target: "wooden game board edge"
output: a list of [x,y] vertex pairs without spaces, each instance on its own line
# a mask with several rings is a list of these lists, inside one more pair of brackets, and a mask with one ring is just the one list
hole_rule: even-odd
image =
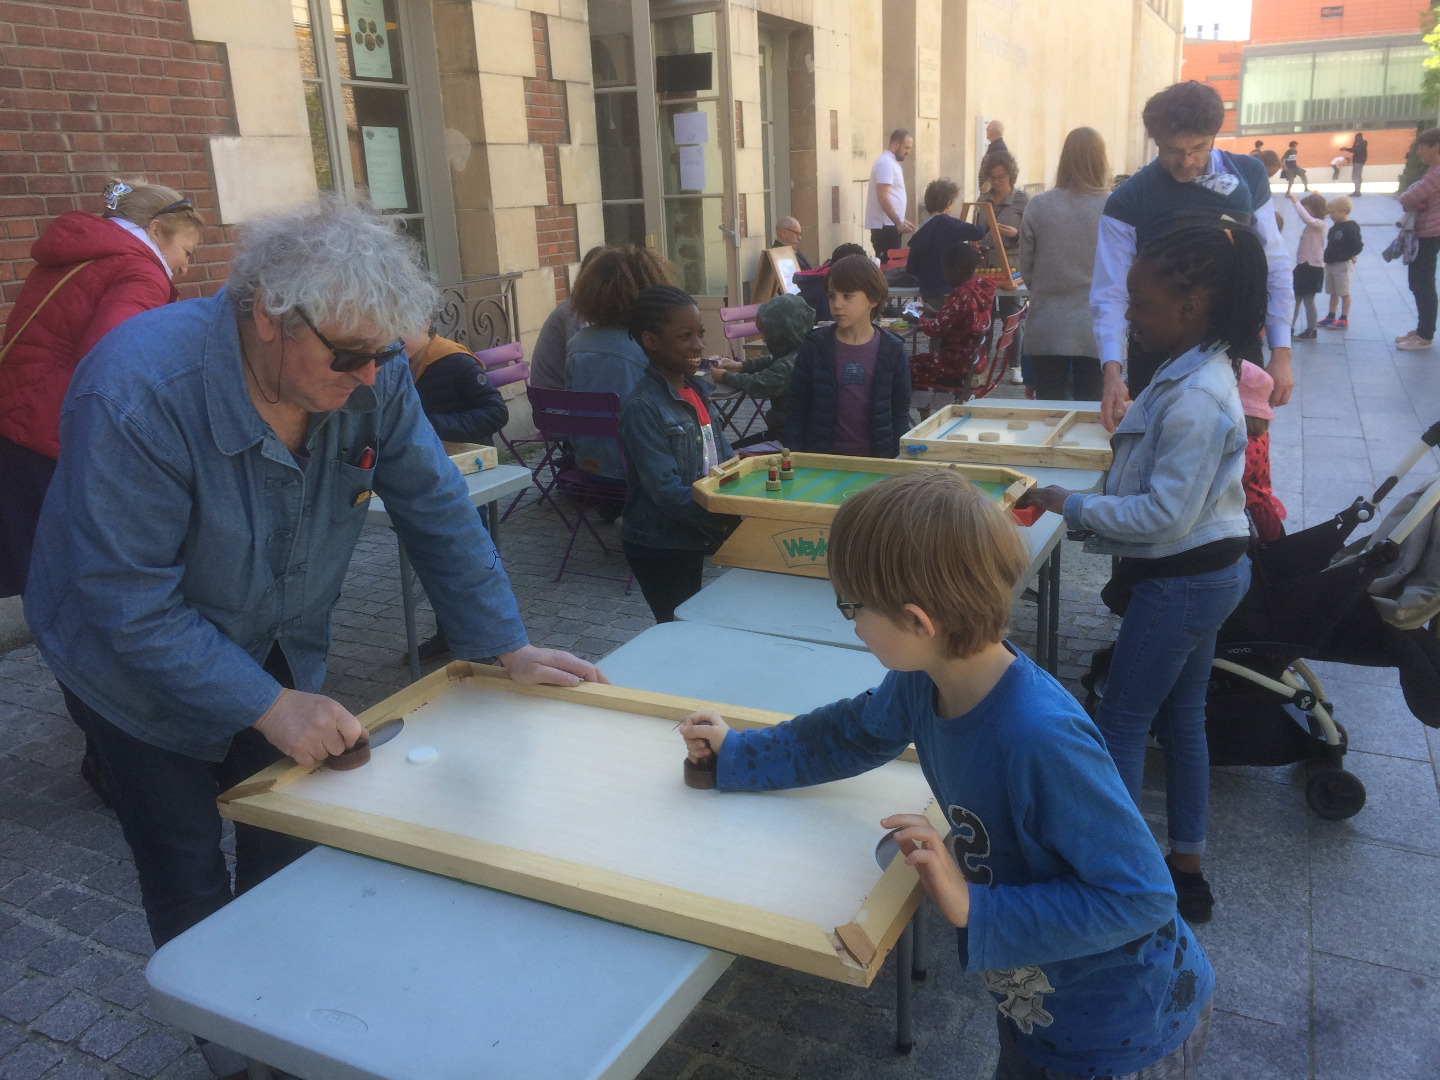
[[[857,920],[881,924],[876,951],[865,965],[858,962],[834,932],[804,921],[611,871],[273,791],[232,801],[221,812],[233,820],[445,876],[729,952],[747,956],[852,985],[869,986],[924,891],[915,872],[898,859],[883,874],[857,914]],[[887,918],[899,925],[883,925]]]
[[[918,464],[937,461],[1094,470],[1107,470],[1110,466],[1113,454],[1108,447],[1062,447],[1054,444],[1077,423],[1102,423],[1099,411],[1026,406],[1018,403],[1013,406],[962,403],[947,405],[901,436],[902,453],[909,453],[908,460]],[[966,412],[972,412],[975,419],[988,420],[1026,419],[1041,423],[1046,416],[1062,415],[1061,423],[1048,434],[1045,441],[1036,445],[1001,443],[960,442],[938,439],[938,431]]]
[[962,403],[947,404],[934,412],[907,432],[901,437],[917,440],[931,439],[940,429],[969,413],[974,419],[987,420],[1022,419],[1042,423],[1046,417],[1059,415],[1063,417],[1078,416],[1082,418],[1081,422],[1099,422],[1100,412],[1040,407],[1019,402],[1012,405],[983,404],[973,401]]
[[494,446],[483,444],[444,442],[444,448],[451,461],[455,463],[461,474],[467,474],[492,469],[498,465],[498,452]]

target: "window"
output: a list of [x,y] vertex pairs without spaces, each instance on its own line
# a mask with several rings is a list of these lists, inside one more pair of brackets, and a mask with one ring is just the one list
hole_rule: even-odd
[[606,244],[645,244],[646,228],[633,18],[630,0],[589,0],[588,6],[596,112],[604,234]]
[[425,210],[413,129],[411,90],[407,77],[404,36],[395,0],[292,0],[317,185],[322,190],[365,199],[376,209],[402,219],[406,231],[426,249]]
[[1371,127],[1379,128],[1411,126],[1426,115],[1420,104],[1420,84],[1426,45],[1393,46],[1245,57],[1241,82],[1241,134],[1285,133]]
[[1339,18],[1343,17],[1344,10],[1343,5],[1334,5],[1330,6],[1322,6],[1320,10],[1320,16],[1322,19],[1331,18]]

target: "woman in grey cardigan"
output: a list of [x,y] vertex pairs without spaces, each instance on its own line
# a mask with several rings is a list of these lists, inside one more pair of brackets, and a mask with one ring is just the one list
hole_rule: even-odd
[[1099,352],[1094,339],[1089,297],[1100,218],[1109,193],[1111,173],[1102,136],[1094,128],[1080,127],[1068,133],[1058,164],[1055,188],[1031,198],[1020,225],[1018,262],[1021,275],[1030,288],[1030,307],[1025,326],[1025,346],[1034,370],[1036,396],[1041,399],[1067,399],[1067,379],[1073,375],[1073,397],[1080,400],[1100,400],[1103,388]]

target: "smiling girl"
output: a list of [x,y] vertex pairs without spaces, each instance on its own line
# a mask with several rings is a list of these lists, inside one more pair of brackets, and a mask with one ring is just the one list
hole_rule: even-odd
[[643,289],[632,306],[629,333],[648,358],[648,367],[621,409],[620,432],[624,452],[628,492],[622,520],[622,542],[626,558],[658,623],[675,620],[675,608],[700,590],[704,560],[739,522],[737,518],[709,513],[694,502],[690,486],[717,464],[733,456],[717,413],[710,412],[703,383],[695,378],[704,349],[702,319],[692,296],[675,286],[661,285]]
[[1250,574],[1243,476],[1247,438],[1238,389],[1239,358],[1228,355],[1230,344],[1251,340],[1267,316],[1266,261],[1260,240],[1250,230],[1195,226],[1169,233],[1145,248],[1128,273],[1129,321],[1143,349],[1164,354],[1166,360],[1124,416],[1112,439],[1113,459],[1103,494],[1074,494],[1054,486],[1034,492],[1028,501],[1064,515],[1068,526],[1093,534],[1085,550],[1120,557],[1102,598],[1123,617],[1096,720],[1131,796],[1140,804],[1146,737],[1153,724],[1165,745],[1169,863],[1181,914],[1191,923],[1208,921],[1215,900],[1201,871],[1208,801],[1209,760],[1205,729],[1205,698],[1218,630],[1248,589]]
[[802,452],[897,458],[900,437],[908,429],[911,391],[909,365],[900,338],[874,325],[875,314],[888,296],[888,288],[877,266],[865,255],[850,255],[832,262],[825,281],[834,325],[812,330],[800,347],[787,395],[786,444]]

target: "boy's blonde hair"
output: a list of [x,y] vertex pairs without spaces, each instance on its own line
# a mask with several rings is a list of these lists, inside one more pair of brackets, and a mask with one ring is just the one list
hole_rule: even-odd
[[1329,200],[1327,204],[1327,213],[1342,212],[1348,215],[1353,207],[1352,201],[1348,196],[1340,195]]
[[828,553],[829,576],[838,594],[890,618],[901,618],[906,603],[920,606],[944,634],[947,651],[958,659],[970,656],[1005,637],[1014,588],[1030,567],[1027,547],[1009,513],[957,472],[944,467],[893,475],[855,494],[841,505],[832,523]]

